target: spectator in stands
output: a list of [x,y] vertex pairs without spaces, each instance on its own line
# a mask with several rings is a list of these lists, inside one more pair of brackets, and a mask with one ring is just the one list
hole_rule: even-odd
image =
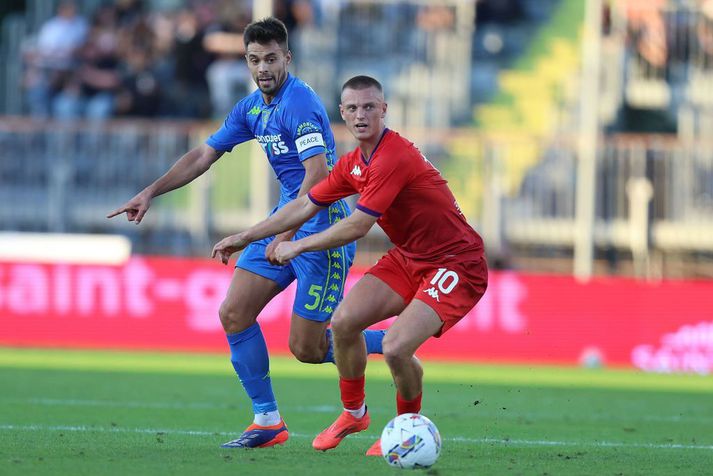
[[[26,92],[26,103],[31,114],[38,117],[79,118],[107,118],[113,115],[190,117],[197,118],[226,115],[238,98],[247,94],[251,81],[243,56],[242,31],[250,19],[250,2],[243,0],[182,0],[174,2],[184,6],[176,12],[151,10],[145,0],[107,0],[96,9],[90,29],[85,19],[77,13],[76,0],[61,0],[56,15],[41,27],[36,44],[26,55],[26,68],[23,82]],[[279,0],[274,3],[275,10],[295,32],[313,23],[314,11],[311,0]]]
[[159,75],[154,69],[149,51],[143,48],[135,47],[126,54],[125,63],[122,69],[122,86],[116,102],[116,111],[117,115],[145,117],[155,117],[161,112],[161,91]]
[[172,116],[185,117],[208,117],[210,113],[210,104],[208,88],[206,77],[206,71],[213,58],[211,54],[204,48],[204,29],[206,18],[205,13],[198,10],[184,9],[177,14],[174,33],[174,46],[172,54],[173,66],[173,80],[169,87],[170,100],[172,105],[170,112]]
[[145,16],[144,9],[144,5],[142,0],[114,0],[118,21],[121,26],[133,25],[139,21]]
[[53,116],[64,119],[74,119],[84,117],[91,119],[107,119],[113,115],[114,107],[114,96],[121,82],[119,71],[118,37],[116,27],[116,15],[113,6],[103,6],[98,9],[93,18],[92,26],[87,41],[82,47],[79,54],[80,64],[63,88],[52,101]]
[[63,1],[58,6],[57,15],[46,22],[40,30],[37,41],[38,53],[42,62],[48,66],[65,70],[71,68],[75,61],[75,53],[84,42],[88,33],[88,25],[86,19],[78,14],[76,4],[72,1]]
[[644,66],[648,69],[647,76],[665,79],[666,67],[668,59],[668,49],[666,37],[666,27],[663,16],[666,0],[620,0],[620,5],[624,10],[629,22],[629,39],[634,48],[636,53],[641,59]]
[[26,99],[30,114],[37,117],[45,117],[49,115],[49,109],[52,98],[57,91],[63,88],[72,70],[77,64],[77,53],[86,40],[89,31],[86,19],[78,14],[76,4],[70,0],[63,0],[58,5],[57,14],[42,25],[36,39],[36,45],[25,53],[26,68],[24,86],[26,90]]
[[209,26],[204,37],[204,49],[216,57],[206,69],[206,79],[208,83],[212,108],[212,116],[217,117],[224,117],[230,112],[238,98],[247,95],[252,81],[245,59],[245,46],[243,42],[243,32],[248,23],[250,23],[249,10],[235,5],[233,8],[223,12],[222,18],[216,24]]
[[277,0],[274,4],[274,12],[276,17],[281,19],[288,30],[288,34],[292,32],[297,28],[312,24],[314,19],[314,12],[311,0]]
[[447,7],[449,6],[427,5],[418,10],[417,20],[417,24],[421,30],[429,32],[440,30],[449,30],[454,27],[455,19],[455,14],[454,9]]
[[282,21],[287,26],[288,34],[291,39],[291,50],[296,57],[300,55],[299,47],[300,41],[299,37],[302,30],[314,24],[315,16],[315,12],[311,0],[277,0],[273,2],[274,16]]

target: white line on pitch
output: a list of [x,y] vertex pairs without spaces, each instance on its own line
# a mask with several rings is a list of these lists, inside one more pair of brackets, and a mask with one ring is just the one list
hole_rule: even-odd
[[[443,440],[448,441],[473,444],[491,444],[509,446],[537,446],[625,448],[666,449],[713,450],[713,445],[666,444],[652,443],[636,443],[601,441],[573,441],[539,440],[485,438],[446,437]],[[202,436],[223,436],[234,435],[238,432],[192,430],[136,428],[77,426],[13,425],[9,424],[0,424],[0,430],[13,431],[60,431],[116,433],[127,433]],[[350,439],[374,439],[375,435],[351,435]],[[314,435],[295,433],[291,432],[289,436],[299,438],[313,438]]]
[[[26,403],[47,406],[78,406],[101,407],[135,408],[174,409],[195,409],[199,410],[222,409],[228,409],[235,405],[207,402],[154,402],[69,399],[34,398],[22,399],[0,399],[1,402],[16,403]],[[695,415],[648,415],[635,417],[638,420],[656,422],[689,422],[702,424],[713,422],[713,419]],[[498,414],[498,418],[552,419],[560,420],[567,416],[561,413],[531,412],[519,413],[513,410],[513,412]],[[341,407],[332,405],[295,406],[290,405],[279,405],[282,410],[318,413],[331,413],[341,411]],[[622,416],[601,414],[576,415],[576,420],[595,421],[622,421]],[[376,414],[388,414],[392,412],[384,409],[372,408],[369,413]],[[492,414],[483,414],[483,416],[495,416]]]

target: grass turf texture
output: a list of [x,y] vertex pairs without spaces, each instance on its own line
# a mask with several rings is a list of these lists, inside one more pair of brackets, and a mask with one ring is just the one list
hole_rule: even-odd
[[[333,421],[340,410],[334,366],[309,366],[288,358],[273,358],[272,378],[281,409],[292,435],[286,446],[259,450],[225,450],[218,445],[236,436],[250,422],[250,406],[225,356],[12,349],[0,349],[0,474],[279,474],[296,475],[399,474],[381,459],[362,456],[394,412],[394,391],[382,360],[371,360],[367,374],[367,395],[373,426],[362,434],[349,436],[338,449],[323,453],[311,449],[312,437]],[[420,474],[439,475],[512,474],[710,474],[713,463],[713,382],[710,377],[642,374],[634,371],[514,366],[482,366],[426,362],[424,413],[435,421],[444,439],[443,453],[436,465]]]

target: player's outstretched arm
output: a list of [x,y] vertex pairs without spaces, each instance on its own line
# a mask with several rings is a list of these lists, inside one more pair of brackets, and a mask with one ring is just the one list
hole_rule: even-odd
[[139,224],[150,207],[153,198],[169,191],[182,187],[207,171],[213,163],[221,157],[223,153],[216,150],[206,144],[202,144],[186,153],[163,175],[123,205],[107,215],[107,219],[126,212],[128,221],[132,221],[136,224]]
[[275,235],[300,226],[316,214],[322,208],[311,201],[306,194],[290,202],[265,220],[240,233],[226,237],[215,245],[212,250],[211,257],[218,257],[223,264],[227,264],[230,256],[246,247],[249,243],[266,237]]
[[331,226],[327,229],[321,232],[296,241],[283,242],[278,245],[275,251],[276,261],[281,264],[285,264],[293,258],[305,252],[321,250],[333,248],[341,246],[356,240],[366,235],[369,230],[377,221],[377,217],[372,216],[357,209],[347,218]]
[[[329,173],[326,156],[323,152],[301,162],[305,170],[305,175],[298,192],[297,197],[303,196],[315,185],[325,178]],[[275,235],[275,239],[267,246],[265,254],[268,261],[273,264],[278,264],[274,254],[274,250],[280,242],[286,241],[290,241],[296,233],[299,227],[283,231],[285,232]]]

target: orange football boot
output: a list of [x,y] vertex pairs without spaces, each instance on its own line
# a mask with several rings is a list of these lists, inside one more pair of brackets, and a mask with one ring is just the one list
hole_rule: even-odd
[[371,445],[371,447],[366,451],[366,455],[369,456],[379,456],[379,457],[383,456],[382,454],[381,447],[381,443],[380,439],[377,439],[375,443]]
[[344,411],[331,426],[324,430],[313,440],[312,445],[315,450],[325,451],[334,448],[349,434],[356,433],[367,429],[370,423],[370,417],[367,410],[362,418],[356,418],[346,411]]

